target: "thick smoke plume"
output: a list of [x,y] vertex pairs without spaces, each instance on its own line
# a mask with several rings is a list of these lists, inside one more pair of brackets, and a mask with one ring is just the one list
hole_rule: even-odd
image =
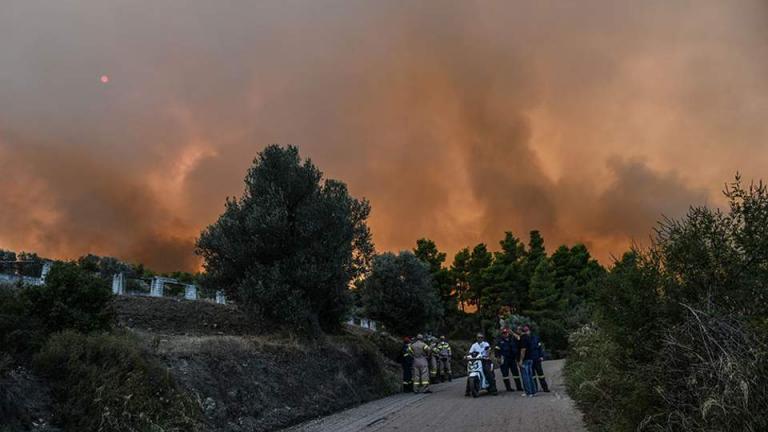
[[245,171],[258,150],[271,143],[296,144],[331,177],[346,181],[355,195],[369,197],[374,210],[371,222],[378,250],[404,249],[425,235],[450,251],[482,241],[495,245],[507,229],[524,238],[531,229],[542,229],[549,246],[584,241],[604,260],[623,251],[633,239],[642,241],[660,215],[677,216],[692,204],[718,204],[721,185],[739,169],[748,178],[765,174],[768,121],[768,7],[764,1],[531,2],[489,1],[382,2],[286,0],[261,2],[157,1],[108,2],[76,0],[53,2],[5,1],[0,16],[0,248],[37,251],[43,255],[65,258],[92,252],[145,263],[160,270],[197,269],[192,247],[198,232],[222,211],[225,196],[240,195]]

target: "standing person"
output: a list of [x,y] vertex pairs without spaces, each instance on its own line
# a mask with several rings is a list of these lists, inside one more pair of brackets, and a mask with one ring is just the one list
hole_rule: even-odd
[[531,346],[530,328],[527,326],[523,326],[519,344],[520,350],[518,367],[519,366],[522,378],[522,382],[525,392],[524,396],[533,397],[536,392],[533,379],[533,367],[534,351]]
[[510,381],[509,375],[511,370],[516,387],[518,391],[522,390],[517,362],[518,351],[516,339],[510,333],[510,329],[506,327],[502,329],[501,336],[497,340],[495,346],[495,354],[500,363],[500,367],[504,385],[507,391],[513,391]]
[[437,352],[439,364],[438,365],[439,372],[442,381],[448,380],[449,382],[452,381],[451,363],[452,351],[451,347],[447,340],[445,336],[440,336],[440,342],[437,346]]
[[491,345],[485,341],[484,335],[481,333],[477,333],[476,338],[476,342],[470,347],[469,354],[476,353],[482,358],[483,372],[489,384],[489,388],[488,390],[490,394],[494,395],[498,394],[495,381],[495,376],[492,369],[492,361],[490,358]]
[[401,352],[400,361],[402,366],[403,384],[403,393],[411,393],[414,391],[413,384],[413,358],[410,352],[410,346],[411,340],[409,337],[405,337],[403,341],[403,346]]
[[537,334],[531,336],[531,348],[534,352],[533,359],[533,370],[540,386],[543,392],[550,392],[543,370],[543,360],[544,353],[542,344],[540,338]]
[[438,352],[437,345],[438,347],[437,339],[431,335],[429,338],[429,353],[428,360],[429,358],[430,381],[435,384],[438,380]]
[[414,393],[432,393],[429,389],[430,382],[429,375],[429,366],[428,362],[429,346],[425,343],[421,334],[416,336],[416,341],[409,346],[409,351],[413,359],[413,373]]

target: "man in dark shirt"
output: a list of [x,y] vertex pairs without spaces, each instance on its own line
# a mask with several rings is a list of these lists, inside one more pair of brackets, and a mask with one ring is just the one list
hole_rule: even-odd
[[495,353],[500,362],[500,367],[503,378],[504,385],[507,391],[513,391],[510,382],[509,373],[512,372],[512,377],[515,382],[517,390],[521,391],[522,389],[517,362],[518,351],[516,338],[511,335],[509,328],[505,327],[502,331],[501,337],[496,342],[495,347]]
[[550,392],[543,370],[543,360],[544,352],[540,337],[534,334],[535,335],[531,335],[531,348],[534,353],[533,358],[533,370],[540,387],[545,392]]
[[522,333],[519,342],[520,354],[518,367],[519,366],[522,378],[522,382],[525,392],[525,396],[533,397],[535,395],[536,391],[533,380],[533,362],[535,354],[535,351],[531,345],[530,327],[526,325],[522,329]]

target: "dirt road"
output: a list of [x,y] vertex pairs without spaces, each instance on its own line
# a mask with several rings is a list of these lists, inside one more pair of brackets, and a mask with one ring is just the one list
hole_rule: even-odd
[[[563,360],[545,362],[544,367],[552,392],[538,394],[533,398],[521,397],[521,392],[506,392],[501,390],[498,396],[484,395],[477,399],[464,397],[465,379],[458,379],[448,383],[432,386],[433,393],[424,395],[397,395],[376,401],[320,419],[314,420],[286,430],[283,432],[383,432],[394,431],[403,432],[427,430],[446,432],[470,431],[477,432],[493,431],[546,432],[585,431],[580,414],[575,407],[573,401],[566,395],[561,375]],[[498,388],[503,389],[500,375],[497,370]]]

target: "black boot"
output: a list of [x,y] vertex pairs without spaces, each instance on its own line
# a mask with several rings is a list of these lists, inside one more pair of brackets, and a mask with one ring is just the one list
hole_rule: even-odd
[[450,373],[448,373],[448,381],[451,382],[452,382],[452,374]]
[[550,392],[546,379],[542,377],[543,378],[539,378],[539,382],[543,392]]
[[509,378],[504,378],[503,381],[506,391],[513,391],[511,386]]

